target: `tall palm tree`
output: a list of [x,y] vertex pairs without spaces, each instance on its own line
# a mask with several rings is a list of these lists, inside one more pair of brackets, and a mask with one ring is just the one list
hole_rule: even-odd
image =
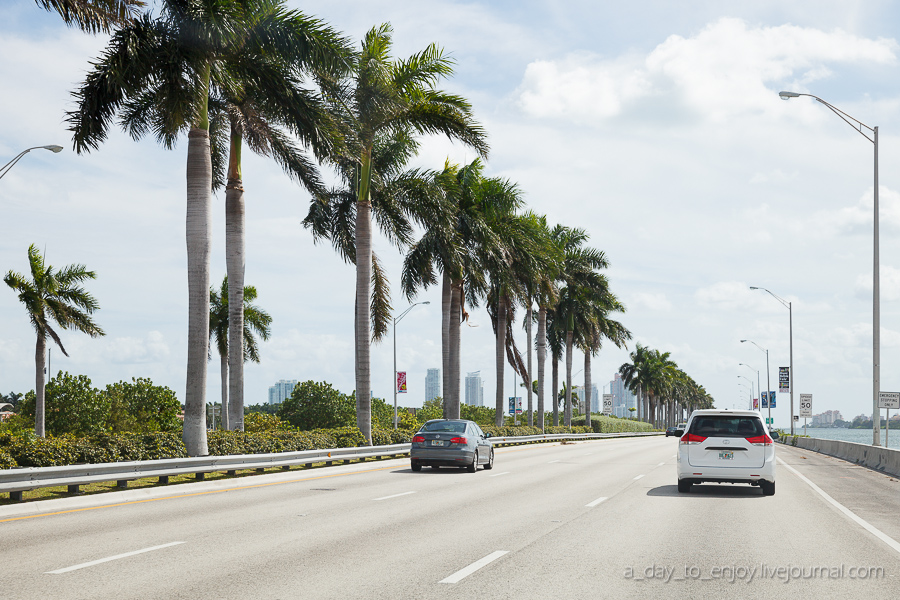
[[631,363],[625,363],[619,367],[619,373],[622,375],[625,386],[635,394],[637,398],[638,410],[637,419],[650,422],[647,414],[645,402],[645,393],[647,389],[648,381],[648,366],[650,359],[651,350],[647,347],[637,342],[635,350],[630,353]]
[[475,149],[480,155],[485,156],[488,150],[484,130],[473,120],[470,104],[461,97],[435,89],[436,83],[453,74],[453,63],[435,43],[404,60],[391,60],[392,32],[390,25],[384,24],[367,32],[347,75],[323,86],[333,109],[343,125],[348,147],[343,160],[356,165],[355,255],[356,259],[356,316],[355,321],[357,424],[367,439],[371,440],[370,363],[370,342],[372,267],[372,194],[381,184],[381,175],[375,168],[375,149],[378,142],[395,138],[399,134],[443,134]]
[[[103,55],[96,60],[81,87],[74,93],[78,107],[67,114],[76,152],[82,153],[98,148],[115,118],[135,140],[151,131],[167,149],[171,149],[183,133],[188,133],[186,234],[188,265],[188,344],[186,377],[184,439],[189,456],[207,455],[205,415],[206,364],[208,337],[211,194],[214,168],[211,151],[209,98],[236,98],[248,83],[265,80],[273,74],[271,54],[280,55],[286,46],[299,52],[314,43],[300,33],[290,13],[280,13],[281,0],[162,0],[159,18],[144,15],[114,33]],[[255,18],[273,6],[269,18]],[[282,84],[292,88],[295,79]]]
[[142,8],[147,4],[142,0],[35,0],[37,5],[49,11],[56,11],[68,26],[75,26],[88,33],[109,33],[114,27],[125,25],[138,15],[138,9]]
[[[214,340],[220,358],[222,425],[224,429],[233,429],[231,420],[228,378],[230,357],[229,342],[232,331],[230,320],[232,312],[229,308],[229,289],[228,276],[224,277],[219,293],[211,287],[210,292],[210,341]],[[257,342],[254,332],[264,341],[270,336],[272,317],[251,302],[257,298],[256,288],[252,286],[245,286],[242,295],[242,342],[243,362],[260,362]]]
[[46,264],[37,247],[33,244],[28,248],[28,255],[31,280],[16,272],[9,271],[4,278],[4,282],[18,293],[19,300],[24,304],[37,337],[35,353],[35,434],[40,437],[45,436],[45,412],[44,379],[46,340],[48,336],[56,343],[65,356],[69,356],[51,322],[55,322],[61,328],[79,331],[94,337],[106,335],[90,316],[99,306],[95,299],[80,284],[86,280],[96,278],[95,272],[89,271],[81,264],[69,265],[58,271]]

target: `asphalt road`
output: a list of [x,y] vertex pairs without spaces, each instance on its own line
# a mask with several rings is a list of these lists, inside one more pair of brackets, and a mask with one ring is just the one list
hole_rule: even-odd
[[5,599],[139,598],[144,599],[203,598],[385,598],[645,598],[661,595],[671,598],[882,598],[900,592],[900,481],[835,459],[778,445],[776,496],[764,498],[756,487],[729,484],[695,486],[688,495],[677,493],[675,474],[676,439],[659,437],[497,448],[495,469],[472,474],[452,469],[411,471],[405,459],[181,486],[149,492],[134,491],[34,505],[0,508],[0,591]]

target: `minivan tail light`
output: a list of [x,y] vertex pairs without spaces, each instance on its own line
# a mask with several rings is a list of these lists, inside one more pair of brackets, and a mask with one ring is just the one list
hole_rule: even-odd
[[460,444],[464,445],[467,444],[467,438],[463,437],[454,437],[450,439],[451,444]]
[[746,438],[747,442],[753,445],[758,446],[762,446],[773,445],[773,440],[768,434],[764,434],[760,436],[748,437]]
[[420,435],[415,435],[412,440],[413,443],[423,443],[426,441],[425,440],[424,436]]
[[696,434],[687,433],[679,439],[681,444],[697,444],[701,443],[707,439],[706,437],[696,435]]

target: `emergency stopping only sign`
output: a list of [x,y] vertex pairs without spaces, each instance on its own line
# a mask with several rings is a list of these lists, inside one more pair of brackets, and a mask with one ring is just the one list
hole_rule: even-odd
[[900,409],[900,392],[889,392],[879,391],[879,409]]
[[804,394],[800,393],[800,401],[799,416],[805,418],[812,418],[812,394]]

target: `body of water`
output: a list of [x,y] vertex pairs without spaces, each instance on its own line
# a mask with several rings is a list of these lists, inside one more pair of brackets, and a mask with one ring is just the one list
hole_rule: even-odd
[[[873,440],[873,436],[872,429],[823,428],[818,428],[806,427],[806,434],[814,438],[839,440],[864,444],[871,445]],[[889,432],[882,428],[881,431],[881,444],[890,448],[900,449],[900,429],[894,429],[893,425]],[[803,427],[795,427],[795,433],[802,435],[804,431]],[[886,432],[888,435],[888,443],[885,445],[885,438]],[[790,433],[788,429],[785,433]]]

